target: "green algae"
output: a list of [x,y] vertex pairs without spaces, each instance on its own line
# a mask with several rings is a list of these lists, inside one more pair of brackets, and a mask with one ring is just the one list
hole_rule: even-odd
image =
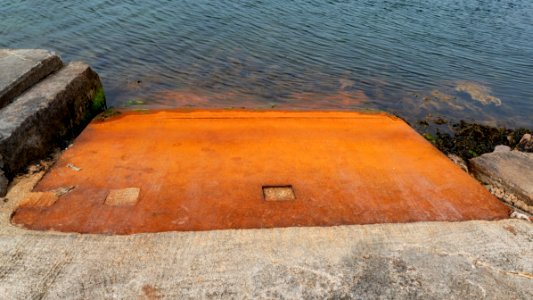
[[428,133],[424,133],[423,136],[424,138],[433,144],[436,144],[436,140],[435,136],[431,135],[433,134]]
[[92,113],[96,113],[102,111],[106,109],[106,100],[104,91],[102,87],[99,87],[96,92],[95,95],[92,100],[91,105],[91,111]]
[[113,117],[117,116],[121,114],[121,112],[112,107],[110,107],[110,108],[102,112],[95,117],[94,120],[99,121],[104,121]]
[[82,123],[85,124],[89,123],[95,116],[101,112],[106,110],[107,108],[105,94],[103,89],[100,85],[95,91],[89,104],[86,110],[83,114],[83,119]]
[[133,110],[134,112],[142,114],[147,114],[151,112],[151,110],[149,109],[137,109]]
[[133,106],[140,105],[144,105],[147,103],[144,100],[140,99],[131,99],[126,102],[126,106]]

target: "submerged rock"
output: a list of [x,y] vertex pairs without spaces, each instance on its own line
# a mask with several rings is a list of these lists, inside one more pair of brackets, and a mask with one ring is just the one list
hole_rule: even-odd
[[487,105],[491,103],[499,107],[502,103],[501,99],[491,95],[491,89],[487,86],[472,82],[466,81],[462,81],[457,84],[455,89],[459,92],[463,92],[468,94],[472,99],[478,101],[484,105]]
[[466,160],[479,156],[485,153],[489,153],[495,151],[509,150],[515,148],[520,149],[518,145],[521,137],[530,133],[530,129],[523,128],[511,129],[488,126],[462,121],[445,128],[451,132],[441,132],[438,127],[435,134],[428,133],[428,127],[424,128],[420,133],[426,137],[431,136],[431,141],[438,149],[447,154],[455,154]]

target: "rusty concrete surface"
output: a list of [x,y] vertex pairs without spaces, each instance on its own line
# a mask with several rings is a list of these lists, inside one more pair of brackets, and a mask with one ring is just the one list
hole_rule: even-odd
[[[11,220],[30,229],[90,233],[106,233],[125,234],[148,232],[303,226],[331,226],[335,225],[427,221],[491,220],[505,218],[510,214],[508,208],[489,193],[476,181],[457,167],[401,120],[384,114],[345,112],[265,112],[235,111],[161,111],[152,113],[126,113],[102,122],[93,122],[64,153],[58,162],[36,187],[35,192],[44,192],[72,186],[76,187],[62,196],[51,206],[19,207]],[[137,204],[133,205],[105,205],[110,190],[140,188]],[[264,201],[264,186],[292,186],[295,199],[288,201]]]
[[15,179],[7,198],[0,199],[0,296],[9,299],[277,299],[533,299],[533,224],[519,220],[449,222],[424,222],[399,224],[351,225],[347,226],[153,233],[129,235],[111,235],[64,233],[26,230],[12,225],[9,221],[13,209],[26,197],[41,176],[43,172]]

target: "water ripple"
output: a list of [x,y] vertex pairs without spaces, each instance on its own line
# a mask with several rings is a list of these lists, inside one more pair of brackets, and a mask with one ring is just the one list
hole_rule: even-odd
[[[12,1],[0,0],[0,47],[24,47],[56,49],[66,60],[83,59],[95,67],[103,79],[110,104],[119,106],[134,102],[153,107],[249,107],[295,109],[380,109],[396,113],[412,121],[429,114],[439,114],[454,119],[467,119],[533,127],[533,2],[528,0],[435,0],[419,1],[397,0],[263,1],[195,0],[173,1],[139,0],[116,1],[106,0],[68,0]],[[457,89],[457,84],[492,93],[483,97],[464,88]],[[497,99],[502,101],[486,101],[478,99]]]

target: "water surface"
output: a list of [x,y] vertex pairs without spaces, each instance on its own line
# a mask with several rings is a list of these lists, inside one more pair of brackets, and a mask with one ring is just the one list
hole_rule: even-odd
[[363,0],[327,1],[323,0],[213,1],[200,0],[174,1],[136,0],[121,1],[101,0],[36,0],[16,1],[0,0],[0,47],[48,48],[57,51],[66,60],[86,60],[101,74],[110,105],[154,108],[197,107],[229,108],[234,107],[286,109],[377,109],[395,113],[412,122],[430,116],[441,116],[453,120],[462,119],[500,125],[533,127],[533,1],[525,0]]

